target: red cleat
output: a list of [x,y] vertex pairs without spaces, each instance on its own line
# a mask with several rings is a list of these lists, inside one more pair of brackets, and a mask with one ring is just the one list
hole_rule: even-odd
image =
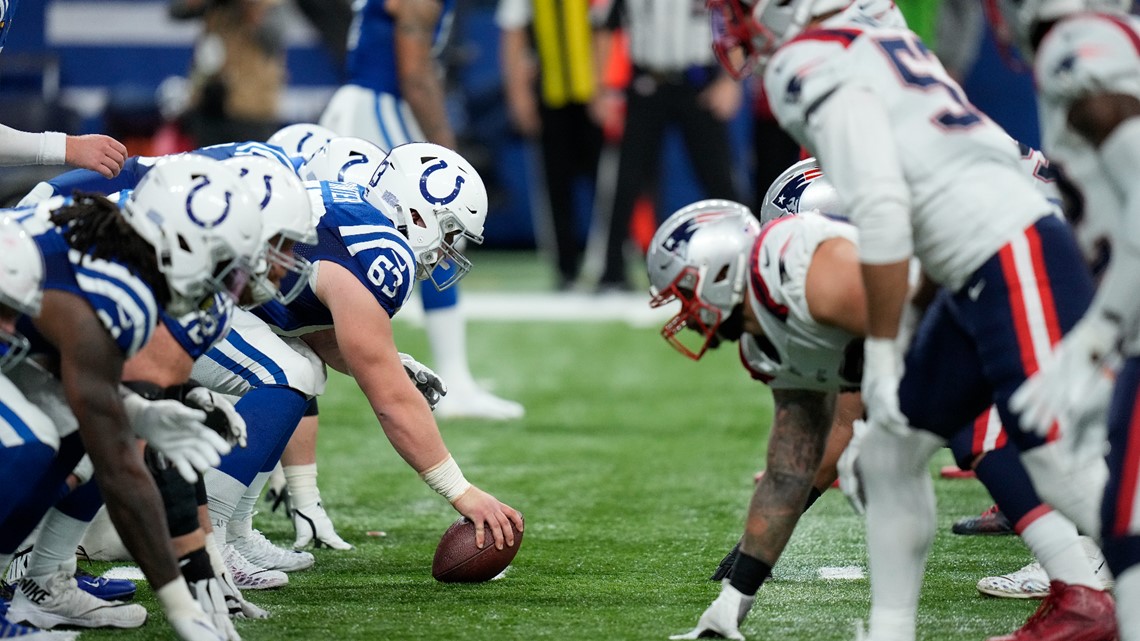
[[1114,602],[1107,592],[1077,585],[1071,585],[1058,581],[1051,581],[1050,593],[1022,627],[1010,634],[998,637],[991,637],[986,641],[1115,641],[1117,637]]

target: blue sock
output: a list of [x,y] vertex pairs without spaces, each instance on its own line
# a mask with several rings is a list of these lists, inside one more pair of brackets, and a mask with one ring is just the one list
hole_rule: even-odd
[[248,445],[244,448],[236,448],[222,459],[219,470],[248,486],[276,452],[277,459],[295,429],[308,404],[308,398],[292,388],[278,386],[257,387],[244,395],[234,408],[246,420],[248,433]]
[[96,483],[92,481],[81,485],[60,500],[55,506],[66,515],[81,521],[90,522],[94,519],[95,515],[103,504],[103,499]]
[[32,441],[13,447],[0,449],[0,487],[5,488],[5,499],[0,505],[0,523],[4,522],[15,507],[23,503],[35,488],[35,480],[45,473],[56,453],[51,447],[37,441]]
[[1019,449],[1010,443],[1003,447],[985,454],[975,469],[976,476],[985,486],[1002,512],[1016,528],[1020,520],[1043,503],[1036,493],[1030,480],[1021,462]]

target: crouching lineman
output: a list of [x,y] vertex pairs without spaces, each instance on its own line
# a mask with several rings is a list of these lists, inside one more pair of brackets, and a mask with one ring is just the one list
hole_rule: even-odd
[[[226,466],[207,475],[212,519],[233,528],[235,513],[244,518],[257,494],[245,494],[256,476],[269,473],[308,405],[308,397],[323,387],[325,364],[353,376],[370,403],[389,441],[425,482],[476,524],[477,542],[483,546],[488,527],[495,546],[514,545],[511,523],[522,529],[522,515],[468,482],[443,443],[428,402],[407,374],[394,342],[391,318],[408,301],[415,280],[427,280],[444,289],[468,271],[471,264],[454,245],[462,238],[479,243],[487,210],[486,194],[480,177],[467,161],[449,149],[427,143],[412,143],[398,147],[362,173],[372,185],[319,180],[307,184],[318,221],[318,244],[298,247],[296,252],[313,263],[315,276],[302,284],[300,295],[287,305],[274,300],[254,310],[262,326],[235,326],[229,337],[195,364],[194,377],[222,392],[242,397],[237,407],[249,406],[257,420],[249,421],[251,442],[271,443],[254,458],[251,451],[240,451],[241,465]],[[290,275],[281,284],[286,290],[296,283]],[[447,262],[451,270],[437,268]]]
[[[178,317],[202,308],[203,302],[221,291],[230,296],[245,283],[260,240],[258,214],[233,172],[215,163],[179,185],[163,179],[167,168],[162,165],[133,193],[147,203],[167,200],[175,204],[159,210],[125,204],[120,208],[102,196],[80,195],[74,202],[52,201],[23,217],[45,259],[46,273],[42,308],[37,316],[21,318],[20,329],[30,340],[32,351],[58,378],[26,360],[11,375],[14,382],[52,418],[60,438],[60,449],[49,466],[15,480],[6,477],[17,472],[5,467],[5,485],[30,484],[29,496],[13,507],[0,527],[0,564],[6,566],[14,550],[53,503],[64,480],[86,450],[111,517],[155,591],[178,635],[185,639],[225,639],[196,602],[181,577],[164,527],[161,501],[136,444],[136,432],[178,468],[202,468],[216,461],[230,446],[201,422],[206,414],[174,401],[148,402],[130,393],[120,398],[118,387],[124,360],[141,349],[152,336],[160,309]],[[24,578],[8,614],[14,621],[27,614],[49,625],[63,623],[76,607],[104,611],[121,627],[135,627],[145,619],[145,612],[86,602],[68,571]]]

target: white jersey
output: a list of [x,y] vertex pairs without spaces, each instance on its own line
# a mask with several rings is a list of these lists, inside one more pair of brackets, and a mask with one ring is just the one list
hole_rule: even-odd
[[[817,156],[825,173],[832,178],[847,209],[858,216],[847,189],[852,185],[874,185],[880,182],[875,171],[876,145],[884,145],[897,162],[909,201],[914,253],[932,279],[956,292],[976,269],[1017,235],[1053,208],[1034,188],[1019,165],[1020,153],[1006,132],[967,102],[960,88],[914,33],[903,29],[872,26],[841,14],[781,46],[767,67],[765,85],[773,112],[783,128]],[[890,128],[888,139],[871,139],[850,121],[853,113],[836,104],[819,110],[835,92],[859,88],[880,104]],[[862,229],[867,221],[854,220]]]
[[1087,257],[1094,258],[1097,242],[1110,237],[1117,224],[1113,218],[1124,209],[1121,198],[1101,168],[1096,149],[1068,124],[1068,114],[1073,100],[1092,92],[1106,92],[1140,97],[1140,21],[1133,17],[1088,13],[1065,19],[1054,26],[1040,44],[1035,60],[1035,75],[1043,134],[1043,151],[1064,169],[1066,175],[1080,190],[1084,202],[1082,223],[1077,229],[1078,240]]
[[[822,242],[838,236],[857,243],[857,232],[853,226],[812,212],[775,219],[765,226],[750,253],[747,302],[759,320],[765,335],[761,338],[745,333],[740,340],[741,359],[754,377],[765,382],[775,389],[798,389],[832,391],[858,388],[861,377],[862,344],[859,338],[841,329],[817,323],[810,314],[805,294],[806,276],[815,251]],[[851,360],[845,359],[848,352],[856,356]]]

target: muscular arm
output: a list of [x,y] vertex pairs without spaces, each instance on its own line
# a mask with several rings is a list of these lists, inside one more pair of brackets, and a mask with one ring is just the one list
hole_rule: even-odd
[[193,361],[183,348],[178,344],[164,324],[159,324],[150,340],[144,347],[124,364],[121,378],[126,381],[145,381],[163,387],[167,387],[184,383],[189,379],[193,365]]
[[798,390],[773,390],[775,414],[769,439],[766,472],[756,487],[750,503],[742,551],[771,565],[777,561],[788,541],[801,514],[823,456],[835,409],[835,394]]
[[438,0],[386,0],[385,9],[395,18],[394,54],[396,58],[401,94],[408,104],[428,141],[453,149],[457,146],[455,136],[446,114],[443,83],[432,55],[433,40],[442,7]]
[[36,321],[37,329],[60,350],[60,374],[70,406],[78,421],[81,438],[95,469],[95,477],[104,496],[110,517],[152,586],[157,589],[180,577],[166,529],[155,526],[165,522],[163,503],[152,478],[144,465],[135,436],[128,423],[120,398],[119,385],[123,363],[122,355],[88,305],[75,295],[53,290],[45,293],[41,315]]
[[818,323],[843,329],[856,336],[865,336],[867,328],[867,307],[859,261],[858,251],[854,243],[844,238],[832,238],[820,244],[814,254],[806,276],[805,297],[811,317]]

